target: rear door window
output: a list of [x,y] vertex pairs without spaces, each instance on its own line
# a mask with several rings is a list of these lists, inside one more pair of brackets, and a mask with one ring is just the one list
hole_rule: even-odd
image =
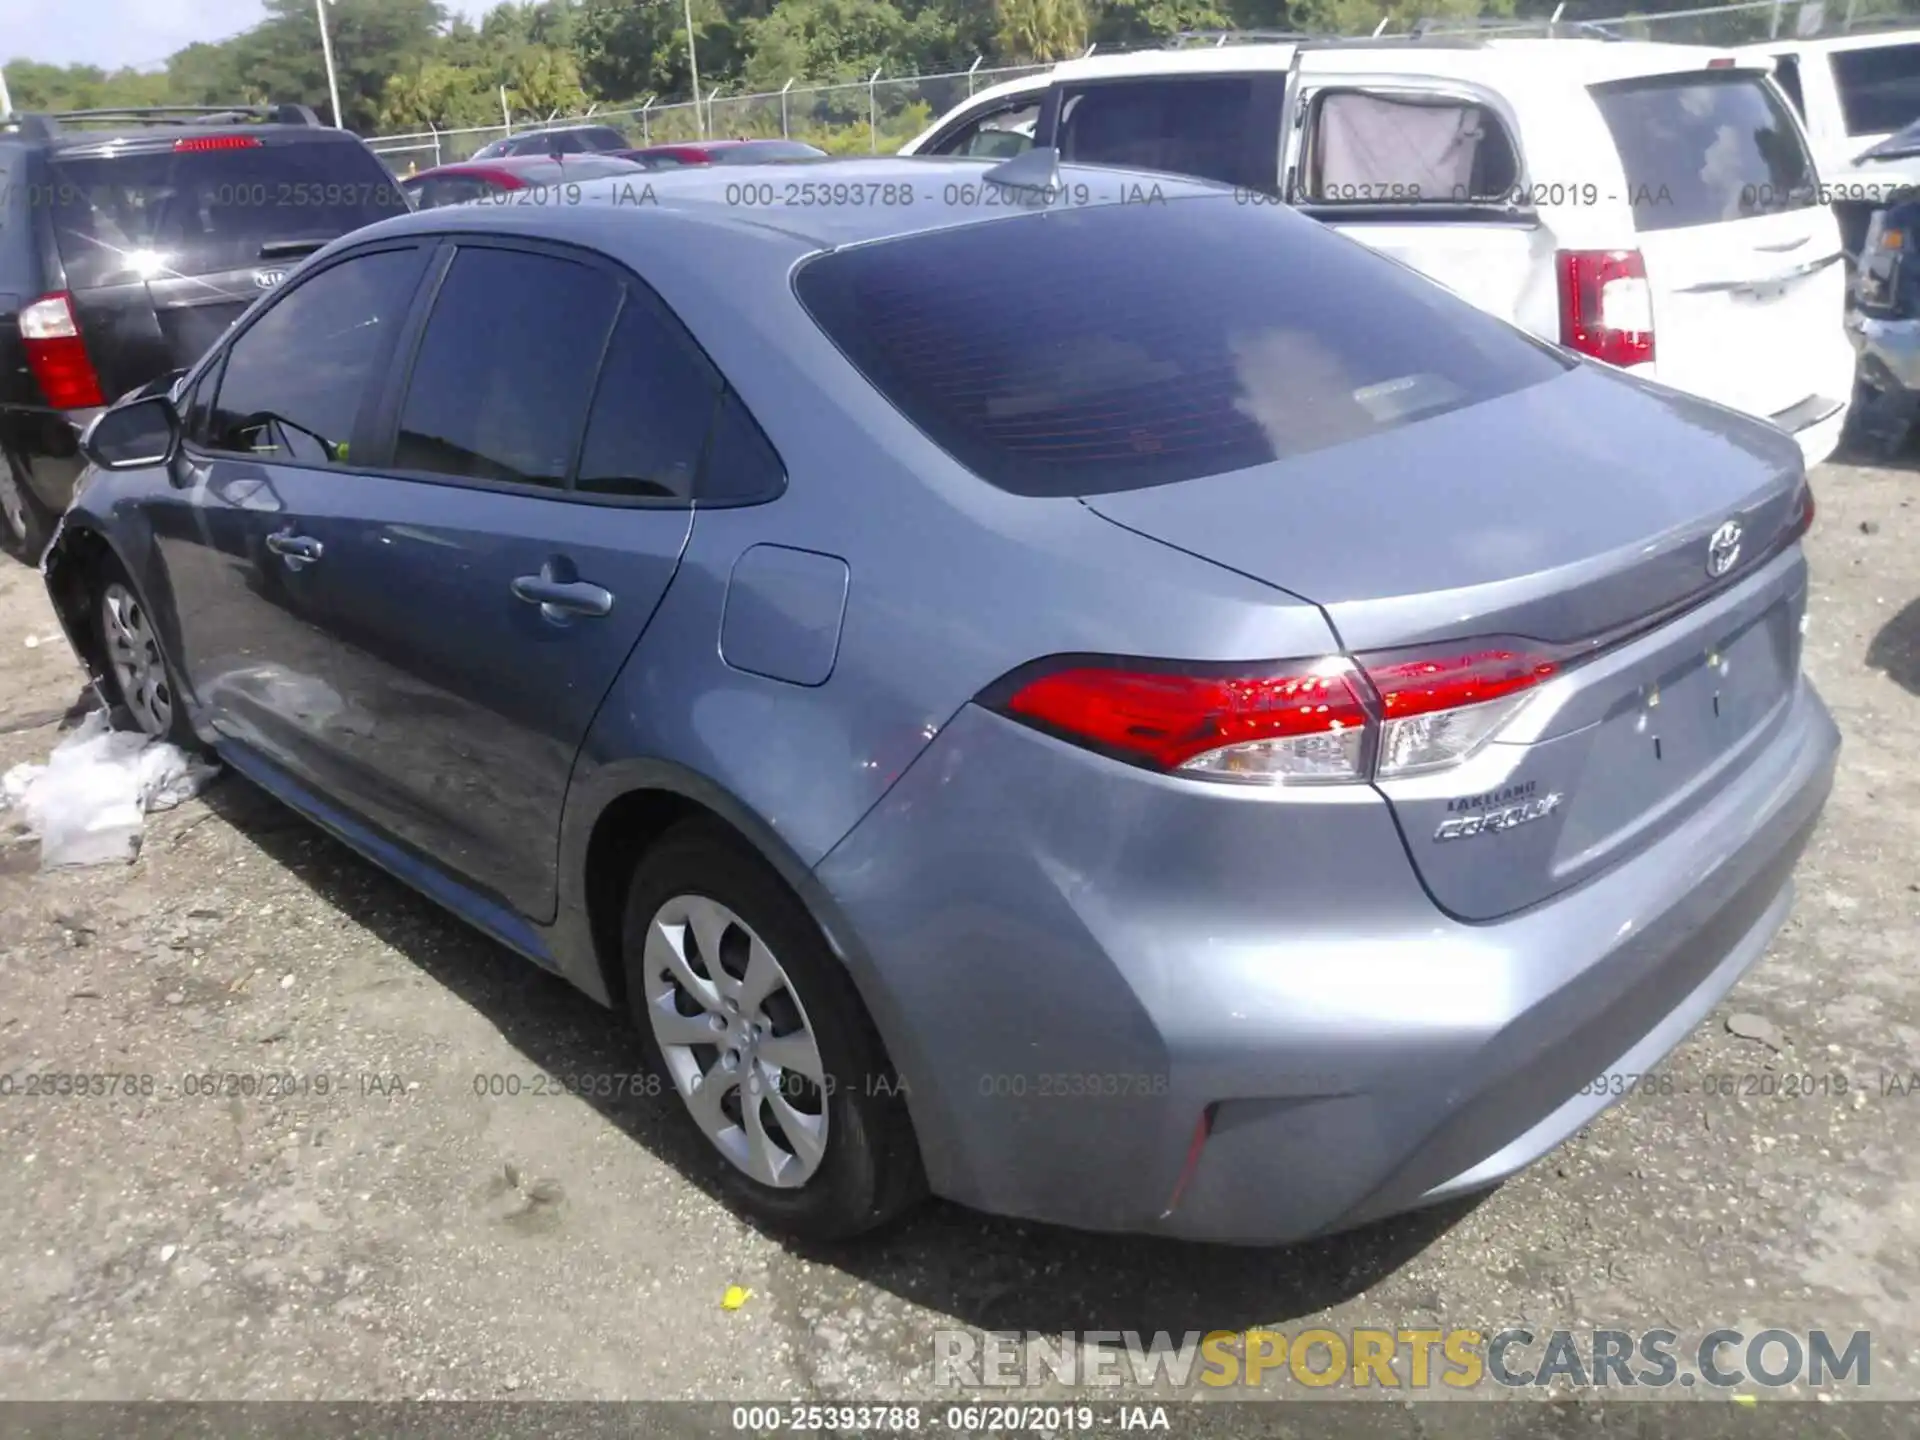
[[650,302],[636,295],[628,299],[607,350],[581,456],[576,487],[585,492],[657,499],[691,500],[721,386],[720,377],[689,337]]
[[409,209],[399,185],[371,153],[354,143],[245,143],[248,137],[234,136],[232,148],[200,148],[51,159],[49,164],[55,238],[71,289],[78,290],[172,276],[202,276],[254,267],[271,258],[275,243],[325,241]]
[[804,263],[795,280],[798,296],[817,322],[875,388],[959,462],[1004,491],[1033,496],[1089,495],[1169,483],[1268,463],[1453,411],[1566,373],[1568,359],[1409,270],[1284,207],[1245,205],[1215,194],[1145,205],[1106,205],[1014,216],[832,251]]
[[408,381],[393,458],[396,469],[477,480],[557,488],[565,486],[586,421],[596,373],[620,300],[620,284],[604,270],[549,255],[478,246],[461,248],[442,282]]
[[[1199,79],[1151,79],[1099,82],[1062,90],[1059,148],[1063,160],[1166,172],[1239,185],[1273,185],[1273,174],[1262,176],[1251,154],[1261,146],[1256,123],[1256,87],[1253,78],[1228,76]],[[1267,135],[1263,146],[1271,161],[1277,144],[1277,136]]]
[[1731,72],[1656,77],[1596,86],[1592,91],[1621,158],[1636,228],[1643,233],[1707,225],[1812,207],[1818,203],[1814,167],[1798,127],[1782,99],[1756,75]]
[[1491,108],[1457,96],[1384,95],[1358,89],[1322,91],[1310,111],[1299,195],[1306,203],[1338,205],[1499,202],[1509,198],[1518,179],[1518,155],[1505,127]]
[[1830,60],[1848,136],[1876,135],[1898,130],[1920,116],[1920,44],[1909,43],[1832,52]]

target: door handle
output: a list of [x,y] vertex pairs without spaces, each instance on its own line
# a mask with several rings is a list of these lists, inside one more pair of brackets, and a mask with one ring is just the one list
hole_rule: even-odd
[[563,581],[555,579],[547,570],[539,575],[518,577],[512,583],[512,592],[521,601],[540,606],[545,618],[562,623],[569,616],[604,617],[610,613],[614,598],[611,592],[600,586],[584,581]]
[[269,550],[283,557],[291,568],[296,569],[321,559],[324,549],[321,542],[312,538],[295,534],[290,531],[281,531],[270,534],[265,542]]

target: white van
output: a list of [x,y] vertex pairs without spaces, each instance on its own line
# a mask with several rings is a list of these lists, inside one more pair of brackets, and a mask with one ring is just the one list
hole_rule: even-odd
[[1701,48],[1585,39],[1448,38],[1254,44],[1089,57],[982,92],[940,119],[902,153],[1006,157],[1032,145],[1051,145],[1064,160],[1176,172],[1234,185],[1249,203],[1290,202],[1545,338],[1773,422],[1796,436],[1810,466],[1836,449],[1852,394],[1854,355],[1843,325],[1846,279],[1837,220],[1821,200],[1803,128],[1769,75],[1771,62]]

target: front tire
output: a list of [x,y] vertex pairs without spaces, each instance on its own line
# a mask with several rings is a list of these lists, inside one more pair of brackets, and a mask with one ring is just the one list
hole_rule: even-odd
[[147,735],[194,751],[199,747],[186,715],[184,696],[152,615],[123,569],[113,560],[102,560],[94,570],[93,621],[107,663],[104,684],[108,700]]
[[717,823],[693,820],[674,827],[642,858],[629,893],[622,936],[628,1001],[649,1068],[674,1092],[672,1100],[717,1160],[718,1181],[734,1205],[770,1227],[813,1241],[843,1239],[871,1230],[906,1208],[925,1188],[903,1091],[853,985],[800,902],[766,863]]

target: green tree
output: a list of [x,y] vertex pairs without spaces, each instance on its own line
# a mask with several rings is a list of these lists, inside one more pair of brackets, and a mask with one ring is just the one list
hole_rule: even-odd
[[1048,62],[1081,54],[1088,43],[1089,18],[1085,0],[995,0],[998,22],[997,39],[1004,58]]

